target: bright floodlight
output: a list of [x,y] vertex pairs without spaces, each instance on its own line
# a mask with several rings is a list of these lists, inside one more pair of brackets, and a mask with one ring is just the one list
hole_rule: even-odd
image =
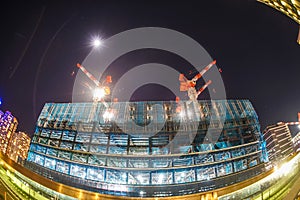
[[98,38],[94,38],[92,43],[93,43],[94,48],[95,47],[98,47],[102,45],[102,40]]
[[108,110],[106,110],[103,115],[103,118],[106,120],[111,120],[114,116],[113,112]]
[[93,93],[93,100],[95,101],[99,101],[105,96],[105,92],[104,88],[96,88]]
[[185,115],[184,111],[181,111],[179,114],[182,119]]

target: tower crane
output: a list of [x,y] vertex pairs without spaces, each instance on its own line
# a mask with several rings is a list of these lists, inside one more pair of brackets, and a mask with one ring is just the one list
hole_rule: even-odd
[[109,83],[113,82],[112,81],[112,77],[111,76],[107,76],[105,81],[101,84],[93,75],[86,70],[86,68],[81,65],[82,64],[77,63],[77,67],[92,81],[93,81],[96,86],[96,87],[93,94],[93,101],[96,102],[102,101],[103,103],[105,96],[106,96],[110,94],[110,90]]
[[109,85],[112,81],[112,77],[111,76],[107,76],[105,81],[102,83],[99,82],[92,74],[87,71],[85,67],[78,63],[77,66],[90,80],[94,82],[95,86],[96,86],[93,93],[93,105],[89,118],[90,120],[94,120],[94,119],[97,114],[96,112],[97,108],[97,103],[101,101],[106,108],[106,110],[103,115],[103,119],[106,121],[110,121],[114,116],[114,112],[112,108],[109,108],[109,105],[105,102],[104,98],[109,95],[110,95],[110,89]]
[[188,104],[192,102],[196,102],[198,97],[212,82],[210,79],[203,87],[202,87],[197,91],[195,88],[197,80],[201,78],[212,66],[216,64],[216,59],[209,64],[199,73],[195,76],[194,77],[193,79],[189,80],[182,74],[179,75],[180,87],[180,91],[187,91],[189,99]]

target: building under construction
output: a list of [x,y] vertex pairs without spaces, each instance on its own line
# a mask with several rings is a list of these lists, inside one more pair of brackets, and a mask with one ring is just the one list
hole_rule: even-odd
[[256,176],[264,171],[264,163],[267,158],[266,152],[257,115],[251,103],[247,100],[218,100],[214,101],[200,101],[196,104],[192,103],[171,101],[127,102],[88,103],[66,103],[62,104],[46,103],[38,119],[25,166],[35,172],[41,175],[66,185],[108,195],[134,197],[157,197],[180,196],[210,191],[241,182]]

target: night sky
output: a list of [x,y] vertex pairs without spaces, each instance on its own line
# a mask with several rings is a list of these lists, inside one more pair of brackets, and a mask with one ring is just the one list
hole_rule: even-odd
[[[73,85],[77,71],[76,62],[82,62],[91,50],[89,43],[92,36],[98,34],[104,39],[126,30],[141,27],[162,27],[176,30],[190,36],[204,47],[222,70],[222,74],[228,99],[250,99],[257,112],[263,130],[267,125],[281,121],[297,121],[297,113],[300,109],[299,77],[300,73],[300,46],[296,42],[298,31],[298,24],[283,14],[261,3],[251,0],[218,0],[200,1],[97,1],[88,0],[76,1],[47,1],[9,1],[8,5],[1,7],[0,97],[2,102],[0,109],[4,111],[9,110],[16,116],[19,122],[18,130],[33,134],[36,120],[42,108],[46,102],[71,102]],[[189,64],[175,56],[159,50],[140,50],[121,57],[113,63],[115,67],[110,72],[115,80],[132,67],[142,63],[157,62],[171,66],[183,73],[187,73],[190,68]],[[141,87],[131,100],[166,100],[175,98],[167,89],[154,85]],[[206,93],[201,98],[206,98]]]

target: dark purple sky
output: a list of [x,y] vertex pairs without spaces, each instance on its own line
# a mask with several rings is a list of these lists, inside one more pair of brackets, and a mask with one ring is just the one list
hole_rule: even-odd
[[[70,76],[73,71],[77,72],[76,63],[82,62],[91,50],[88,43],[92,35],[98,34],[105,38],[129,29],[148,26],[163,27],[179,31],[191,37],[201,44],[217,62],[219,67],[223,70],[222,76],[224,81],[228,98],[250,99],[258,114],[263,129],[266,125],[280,121],[296,121],[300,105],[299,79],[300,73],[300,47],[296,42],[298,27],[296,23],[281,13],[254,0],[210,0],[201,5],[196,1],[118,1],[94,1],[90,0],[74,1],[9,1],[8,5],[1,8],[0,98],[2,98],[1,111],[10,110],[19,120],[19,129],[32,134],[34,130],[35,122],[45,102],[70,102],[74,80],[75,76]],[[148,50],[136,52],[123,56],[113,64],[122,66],[122,70],[114,72],[117,79],[124,70],[136,65],[151,62],[158,62],[177,68],[188,64],[173,55],[156,50]],[[137,100],[174,98],[166,89],[165,96],[160,96],[161,92],[153,93],[150,86],[145,86],[139,90],[133,99]],[[181,68],[181,73],[187,73],[187,69]],[[163,89],[156,86],[151,86],[157,88],[157,92]]]

